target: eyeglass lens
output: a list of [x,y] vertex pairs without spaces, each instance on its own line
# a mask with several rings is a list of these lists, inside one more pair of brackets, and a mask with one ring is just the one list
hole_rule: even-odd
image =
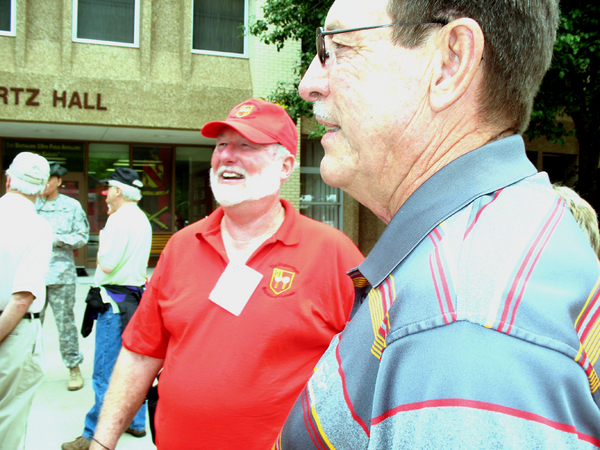
[[323,35],[323,27],[317,27],[316,32],[316,41],[317,53],[321,64],[325,64],[326,59],[329,57],[328,53],[325,47],[325,41]]

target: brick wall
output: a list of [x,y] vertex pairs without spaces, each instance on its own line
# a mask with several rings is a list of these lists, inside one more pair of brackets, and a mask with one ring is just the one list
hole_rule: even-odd
[[[285,82],[293,82],[295,78],[294,69],[298,63],[300,56],[300,43],[296,41],[288,41],[282,49],[278,52],[275,45],[266,45],[256,37],[249,36],[249,57],[254,97],[266,98],[272,94],[280,81]],[[290,201],[298,210],[300,193],[300,148],[298,145],[297,168],[282,188],[281,197]],[[249,24],[263,17],[262,6],[265,0],[249,0]]]

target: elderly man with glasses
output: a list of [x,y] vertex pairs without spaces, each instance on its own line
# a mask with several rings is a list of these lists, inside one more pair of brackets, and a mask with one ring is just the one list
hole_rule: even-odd
[[600,273],[595,255],[563,200],[554,193],[546,173],[539,173],[527,158],[522,133],[527,127],[535,95],[551,60],[559,11],[556,0],[483,0],[479,1],[423,0],[335,0],[322,29],[317,30],[317,54],[300,85],[300,95],[313,102],[316,119],[326,127],[321,173],[327,184],[344,189],[389,225],[365,261],[351,275],[362,287],[355,300],[354,314],[343,332],[336,336],[295,404],[275,445],[277,449],[355,449],[594,448],[600,446],[599,380],[596,372],[599,347]]

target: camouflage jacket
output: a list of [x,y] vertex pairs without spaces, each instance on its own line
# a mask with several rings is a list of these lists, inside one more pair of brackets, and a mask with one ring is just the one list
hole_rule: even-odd
[[52,226],[54,234],[52,255],[49,270],[46,276],[46,285],[76,284],[77,278],[73,254],[74,250],[82,247],[87,243],[89,235],[89,224],[86,216],[79,202],[65,195],[60,194],[56,199],[50,200],[41,197],[36,200],[36,209],[39,215],[45,218]]

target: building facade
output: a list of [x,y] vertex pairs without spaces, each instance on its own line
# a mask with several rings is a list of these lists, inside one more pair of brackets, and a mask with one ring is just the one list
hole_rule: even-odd
[[[223,119],[233,106],[250,97],[268,97],[280,82],[292,82],[300,53],[300,44],[289,41],[280,52],[252,36],[244,35],[244,26],[262,17],[263,0],[1,0],[0,4],[0,195],[4,192],[4,171],[19,151],[33,151],[68,168],[61,191],[80,200],[88,214],[92,232],[89,244],[77,252],[77,266],[94,267],[99,232],[108,217],[99,180],[108,178],[116,166],[132,167],[140,173],[145,186],[140,206],[152,222],[154,238],[151,265],[155,262],[168,237],[183,226],[207,216],[215,207],[208,181],[213,140],[205,138],[198,131],[205,122]],[[318,169],[323,150],[318,139],[307,139],[312,124],[305,119],[298,124],[301,134],[298,156],[300,167],[283,187],[282,195],[304,214],[343,230],[367,255],[385,227],[370,211],[340,190],[323,184]],[[566,147],[554,146],[542,141],[528,144],[530,158],[540,170],[547,169],[554,181],[573,182],[578,153],[576,141],[570,139]]]
[[[2,175],[16,154],[22,151],[33,151],[69,169],[61,191],[79,199],[87,212],[91,227],[90,244],[77,255],[78,265],[93,267],[95,263],[98,233],[108,218],[99,180],[108,178],[116,166],[132,167],[140,173],[145,186],[140,206],[150,218],[155,236],[169,236],[178,229],[207,215],[215,208],[208,182],[211,155],[214,141],[203,137],[198,131],[207,121],[224,119],[233,106],[250,97],[267,97],[279,82],[293,79],[300,48],[298,43],[290,42],[280,51],[244,34],[243,26],[261,16],[261,0],[8,0],[0,3],[0,158]],[[284,185],[282,196],[300,208],[300,170]],[[3,178],[0,190],[3,194],[5,182]]]

